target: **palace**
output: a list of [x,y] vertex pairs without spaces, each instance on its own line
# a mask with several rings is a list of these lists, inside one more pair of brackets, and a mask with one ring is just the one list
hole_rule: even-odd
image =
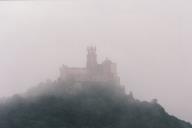
[[86,66],[85,68],[69,67],[65,65],[63,65],[60,69],[60,80],[69,80],[77,82],[84,82],[88,81],[95,82],[107,82],[111,83],[120,84],[120,78],[117,74],[117,67],[115,63],[108,59],[106,59],[100,64],[98,64],[97,59],[96,47],[88,47],[87,50],[87,59]]

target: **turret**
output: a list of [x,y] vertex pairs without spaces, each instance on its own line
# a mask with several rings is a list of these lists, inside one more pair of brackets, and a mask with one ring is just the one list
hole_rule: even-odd
[[88,71],[92,72],[96,70],[97,64],[98,64],[97,61],[96,47],[88,47],[87,50],[88,51],[87,58],[87,66],[86,66],[88,70]]

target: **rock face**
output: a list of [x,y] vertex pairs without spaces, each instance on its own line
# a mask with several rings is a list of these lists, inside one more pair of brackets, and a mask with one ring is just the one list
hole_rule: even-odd
[[28,95],[22,96],[15,96],[10,99],[5,103],[0,106],[0,128],[192,128],[191,124],[184,121],[180,120],[173,116],[171,116],[156,102],[142,102],[138,100],[134,99],[132,95],[126,95],[123,89],[118,86],[112,84],[108,85],[109,83],[90,82],[86,82],[77,84],[72,82],[55,82],[44,85],[41,85],[41,87],[37,87],[28,92]]

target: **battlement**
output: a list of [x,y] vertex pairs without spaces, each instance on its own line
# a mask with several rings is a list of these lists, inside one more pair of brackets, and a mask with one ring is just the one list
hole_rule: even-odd
[[60,69],[60,80],[69,80],[79,82],[93,81],[100,82],[109,82],[113,83],[120,84],[120,79],[118,75],[117,74],[117,67],[115,63],[114,63],[110,60],[106,58],[101,64],[98,64],[97,62],[96,47],[88,47],[87,50],[88,51],[87,58],[87,64],[85,68],[79,68],[73,67],[73,68],[63,65]]
[[89,46],[88,48],[87,46],[87,51],[90,52],[95,52],[96,54],[96,49],[97,51],[96,47]]

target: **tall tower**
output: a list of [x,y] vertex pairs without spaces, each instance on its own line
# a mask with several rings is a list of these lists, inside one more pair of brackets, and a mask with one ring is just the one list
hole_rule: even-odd
[[96,47],[88,47],[87,50],[88,51],[87,58],[87,66],[86,66],[89,72],[94,72],[96,70],[97,64],[97,60]]

